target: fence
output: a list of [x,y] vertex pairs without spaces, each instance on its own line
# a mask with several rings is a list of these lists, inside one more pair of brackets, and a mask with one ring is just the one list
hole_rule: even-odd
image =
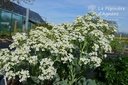
[[[2,35],[11,35],[15,33],[16,31],[20,31],[19,32],[24,30],[25,20],[26,17],[19,14],[15,13],[11,11],[7,11],[2,9],[0,9],[0,37],[2,37]],[[34,25],[33,24],[29,22],[28,25],[29,29],[30,28]]]

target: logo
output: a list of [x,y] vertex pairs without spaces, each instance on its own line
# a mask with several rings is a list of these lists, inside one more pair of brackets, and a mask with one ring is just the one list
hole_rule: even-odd
[[88,9],[92,11],[96,9],[96,6],[92,4],[88,6]]

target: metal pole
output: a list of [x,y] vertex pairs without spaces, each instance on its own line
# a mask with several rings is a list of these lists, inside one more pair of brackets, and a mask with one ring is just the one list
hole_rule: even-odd
[[122,38],[122,34],[120,34],[120,41]]
[[11,32],[13,28],[11,27],[13,27],[12,24],[13,26],[12,20],[13,22],[12,18],[13,20],[13,13],[11,11],[11,21],[9,25],[10,35],[11,38]]
[[28,31],[28,27],[29,15],[29,9],[27,7],[26,11],[26,15],[25,28],[26,33]]

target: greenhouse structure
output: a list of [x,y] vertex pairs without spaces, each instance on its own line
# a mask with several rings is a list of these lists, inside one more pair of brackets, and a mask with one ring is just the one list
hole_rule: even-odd
[[45,23],[45,22],[38,13],[32,11],[19,5],[12,2],[7,1],[7,2],[2,3],[2,1],[0,0],[0,34],[4,33],[11,34],[15,32],[15,30],[22,31],[26,29],[28,30],[28,29],[33,27],[33,26],[37,24],[41,24]]

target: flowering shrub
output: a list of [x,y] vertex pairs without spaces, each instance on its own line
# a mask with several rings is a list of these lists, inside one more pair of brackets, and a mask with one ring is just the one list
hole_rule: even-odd
[[81,83],[82,80],[85,84],[87,80],[85,79],[88,69],[98,67],[102,61],[102,59],[104,56],[103,52],[106,52],[111,51],[110,40],[112,40],[116,31],[114,27],[109,27],[108,23],[101,19],[96,13],[92,12],[91,12],[83,16],[80,16],[75,19],[74,23],[63,23],[60,25],[49,24],[50,26],[49,28],[45,27],[35,27],[37,28],[30,30],[29,34],[23,33],[18,33],[14,36],[12,37],[14,41],[10,46],[11,47],[9,48],[14,50],[10,51],[7,49],[2,49],[0,52],[0,68],[1,66],[0,72],[4,74],[8,79],[12,79],[11,78],[15,79],[16,76],[18,76],[20,80],[19,81],[29,85],[37,84],[38,85],[44,84],[46,85],[46,83],[51,81],[55,85],[63,85],[61,84],[71,85]]

